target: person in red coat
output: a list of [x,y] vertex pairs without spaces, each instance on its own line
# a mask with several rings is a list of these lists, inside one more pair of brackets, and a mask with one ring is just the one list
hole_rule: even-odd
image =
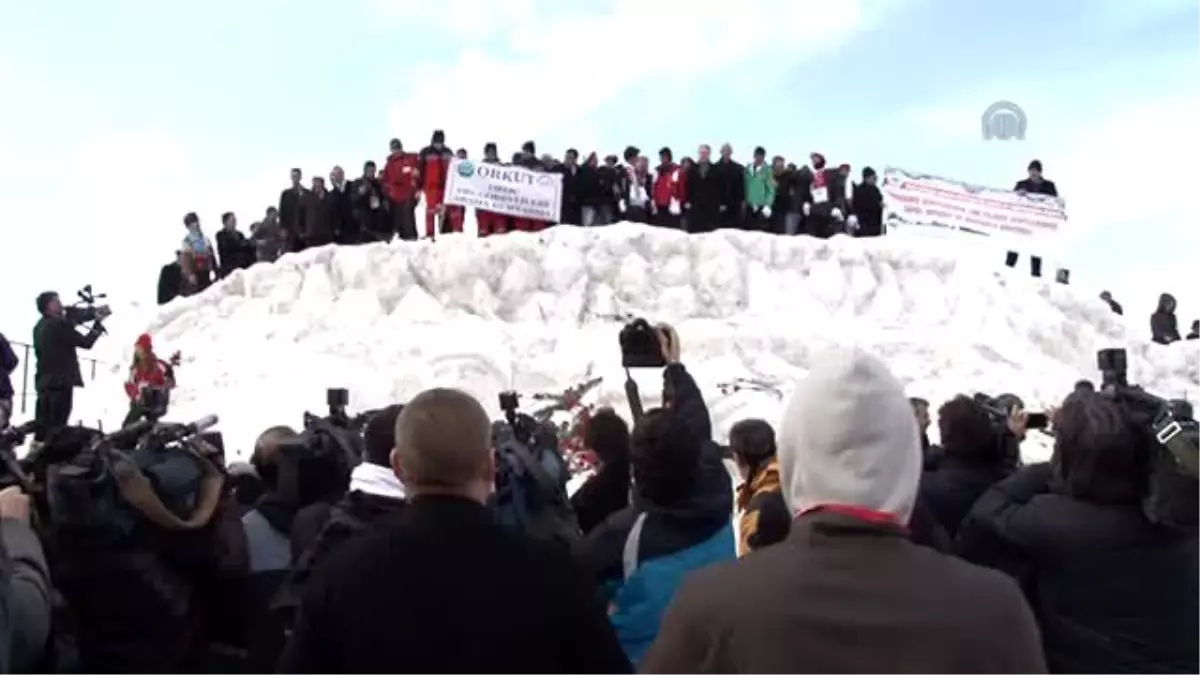
[[125,391],[130,400],[130,411],[121,426],[127,426],[147,415],[160,416],[165,412],[165,407],[160,404],[158,409],[151,409],[147,401],[147,391],[155,390],[164,393],[158,400],[165,403],[166,398],[165,394],[175,387],[174,367],[179,364],[180,355],[177,351],[168,361],[160,360],[154,352],[151,336],[142,333],[136,341],[133,359],[125,385]]
[[400,139],[391,139],[390,144],[390,153],[384,169],[381,184],[388,202],[392,224],[392,233],[404,240],[412,241],[417,239],[417,232],[415,218],[416,196],[419,176],[418,161],[417,156],[404,152]]
[[673,160],[672,151],[667,146],[660,150],[660,164],[657,168],[652,192],[654,224],[678,230],[681,226],[682,204],[686,198],[684,172]]
[[445,136],[443,130],[435,130],[432,135],[431,144],[421,150],[418,157],[419,179],[420,187],[424,194],[425,202],[425,214],[426,236],[432,239],[436,237],[438,218],[445,215],[444,198],[450,155],[445,145]]

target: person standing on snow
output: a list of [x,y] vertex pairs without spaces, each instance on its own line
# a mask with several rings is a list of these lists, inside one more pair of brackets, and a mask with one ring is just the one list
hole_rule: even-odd
[[1166,293],[1160,295],[1157,308],[1150,318],[1150,324],[1153,342],[1165,345],[1180,341],[1181,337],[1178,328],[1178,321],[1175,313],[1176,301],[1173,295]]
[[761,146],[755,148],[752,164],[744,169],[744,193],[747,213],[745,223],[746,229],[755,231],[772,232],[773,208],[778,188],[773,167],[766,163],[766,150]]
[[304,227],[303,199],[307,191],[301,184],[303,173],[300,168],[293,168],[290,173],[291,186],[283,191],[280,196],[278,212],[280,225],[287,242],[287,250],[292,251],[302,250],[300,235]]
[[[506,215],[481,209],[476,209],[477,230],[479,238],[507,232],[507,223],[508,219]],[[484,156],[482,162],[488,164],[500,164],[497,145],[493,142],[486,142],[483,151]]]
[[[1043,195],[1053,197],[1058,197],[1058,192],[1055,183],[1043,177],[1043,166],[1040,160],[1034,159],[1029,163],[1027,171],[1028,177],[1016,183],[1013,189],[1014,192],[1025,194]],[[1042,270],[1042,257],[1030,255],[1030,272],[1033,277],[1040,278]],[[1006,257],[1006,266],[1011,268],[1015,267],[1019,259],[1019,253],[1014,250],[1008,250]],[[1069,279],[1069,270],[1059,269],[1056,273],[1056,280],[1060,283],[1067,284]]]
[[254,247],[238,229],[236,216],[231,212],[227,212],[222,215],[222,229],[217,233],[216,240],[219,260],[218,277],[223,279],[237,269],[247,268],[255,262]]
[[745,216],[744,212],[746,195],[744,173],[746,167],[733,160],[733,150],[731,144],[725,142],[720,149],[720,158],[713,168],[715,173],[718,205],[718,226],[722,228],[740,228]]
[[[354,181],[351,188],[351,207],[353,217],[357,223],[363,242],[390,242],[395,235],[393,218],[389,210],[386,193],[380,180],[377,175],[377,166],[372,160],[364,163],[362,176]],[[412,234],[415,239],[415,221]]]
[[684,188],[683,171],[673,160],[673,155],[670,147],[664,147],[659,151],[660,163],[657,167],[653,187],[654,224],[672,229],[679,229],[681,224],[682,204],[685,198]]
[[187,231],[181,246],[184,285],[181,295],[188,296],[201,292],[211,286],[213,273],[216,268],[216,252],[211,240],[203,233],[198,216],[193,211],[184,216],[184,224]]
[[872,167],[864,167],[862,174],[862,182],[853,185],[850,207],[852,212],[848,219],[848,228],[856,237],[874,237],[883,235],[883,196],[877,185],[877,174]]
[[101,321],[97,320],[86,334],[80,334],[73,323],[65,318],[62,303],[57,293],[49,291],[37,295],[36,306],[41,317],[33,329],[33,345],[35,356],[35,387],[37,394],[35,413],[36,424],[35,441],[42,442],[51,434],[68,425],[73,406],[73,389],[84,386],[76,349],[91,349],[104,331]]
[[351,201],[351,190],[343,169],[339,166],[334,166],[330,173],[329,192],[332,204],[334,230],[338,244],[347,245],[358,244],[361,239],[361,235],[352,216]]
[[444,130],[434,130],[431,139],[431,144],[420,151],[417,162],[419,188],[424,193],[425,207],[425,226],[426,236],[431,239],[437,238],[439,220],[445,216],[444,197],[449,156],[446,151]]
[[314,248],[327,245],[334,242],[337,234],[335,229],[337,213],[335,209],[336,205],[326,189],[324,178],[320,176],[313,176],[312,181],[312,189],[305,194],[303,205],[305,213],[305,229],[303,233],[303,241],[306,248]]
[[562,204],[560,224],[581,225],[583,221],[583,186],[584,174],[579,164],[579,152],[574,148],[569,148],[564,155],[564,161],[556,166],[556,171],[562,175]]
[[390,231],[405,241],[413,241],[417,239],[417,231],[415,219],[416,194],[419,177],[418,159],[404,152],[401,140],[393,138],[389,144],[390,152],[385,166],[381,182],[381,187],[387,199],[387,207],[391,217]]
[[802,212],[805,218],[807,233],[818,238],[827,239],[837,232],[844,221],[847,208],[841,174],[838,170],[828,168],[824,155],[814,151],[810,154],[811,174],[805,176],[805,196],[809,199],[802,204]]
[[[124,388],[126,394],[130,401],[130,409],[121,426],[126,427],[147,416],[158,418],[165,414],[168,393],[175,388],[176,383],[174,369],[180,363],[180,355],[177,351],[167,362],[159,359],[154,352],[151,335],[143,334],[137,338],[132,362]],[[152,390],[160,392],[162,397],[158,403],[162,409],[152,410],[147,407],[147,392]]]
[[[440,233],[462,233],[465,221],[465,207],[447,204],[442,219]],[[464,160],[468,159],[468,154],[466,150],[461,148],[452,154],[447,147],[442,153],[448,170],[453,159]]]

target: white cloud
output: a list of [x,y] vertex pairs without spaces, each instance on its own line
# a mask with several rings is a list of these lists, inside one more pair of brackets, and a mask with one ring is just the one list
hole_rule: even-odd
[[[733,83],[750,81],[757,71],[787,68],[842,41],[878,20],[886,6],[859,0],[742,0],[733,12],[727,5],[668,0],[651,3],[617,0],[602,11],[590,3],[574,5],[547,0],[499,0],[487,4],[458,0],[425,4],[414,0],[377,0],[377,5],[399,17],[430,23],[461,39],[463,46],[450,63],[416,63],[405,83],[406,96],[391,107],[391,128],[411,145],[424,144],[432,128],[445,128],[450,145],[466,147],[475,154],[487,140],[498,142],[502,152],[511,152],[530,138],[556,151],[576,143],[574,127],[586,124],[599,109],[634,91],[648,91],[651,100],[630,100],[627,125],[635,130],[642,109],[676,101],[679,89],[710,75],[724,75],[729,86],[716,85],[706,94],[715,98],[734,93]],[[659,84],[677,96],[660,102],[655,91]],[[506,43],[506,49],[476,46],[489,41]],[[756,69],[733,69],[752,60]],[[620,121],[606,120],[606,128],[621,127]]]

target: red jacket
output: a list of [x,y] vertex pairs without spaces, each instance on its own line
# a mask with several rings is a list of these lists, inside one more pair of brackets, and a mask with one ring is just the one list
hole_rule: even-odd
[[450,160],[450,156],[430,146],[423,149],[420,154],[419,162],[421,186],[426,194],[444,194]]
[[417,157],[410,153],[397,153],[389,156],[384,169],[381,182],[386,196],[391,200],[397,202],[403,202],[413,197],[416,191],[418,181],[417,168]]
[[670,163],[659,166],[653,187],[653,203],[660,208],[667,208],[673,199],[679,201],[681,205],[685,200],[686,193],[685,188],[685,175],[678,165]]
[[147,388],[170,389],[173,385],[168,375],[170,366],[164,361],[154,358],[151,368],[139,369],[135,366],[131,366],[125,386],[125,391],[130,399],[135,401],[140,398],[142,390]]

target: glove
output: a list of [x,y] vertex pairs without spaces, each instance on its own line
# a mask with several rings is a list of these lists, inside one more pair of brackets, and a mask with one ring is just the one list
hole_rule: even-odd
[[832,210],[831,214],[834,219],[840,222],[844,220],[844,216],[841,210],[835,207]]
[[847,227],[849,231],[853,232],[857,232],[859,228],[859,222],[856,215],[851,214],[847,220]]
[[618,209],[621,213],[625,213],[626,209],[626,203],[624,199],[620,199],[618,202]]
[[673,215],[680,215],[682,211],[679,201],[676,199],[672,199],[670,203],[668,208],[669,212]]
[[764,218],[770,218],[772,213],[771,206],[765,206],[761,208],[761,213]]
[[805,202],[802,206],[802,212],[805,217],[809,216],[811,214],[811,210],[812,206],[811,203]]

